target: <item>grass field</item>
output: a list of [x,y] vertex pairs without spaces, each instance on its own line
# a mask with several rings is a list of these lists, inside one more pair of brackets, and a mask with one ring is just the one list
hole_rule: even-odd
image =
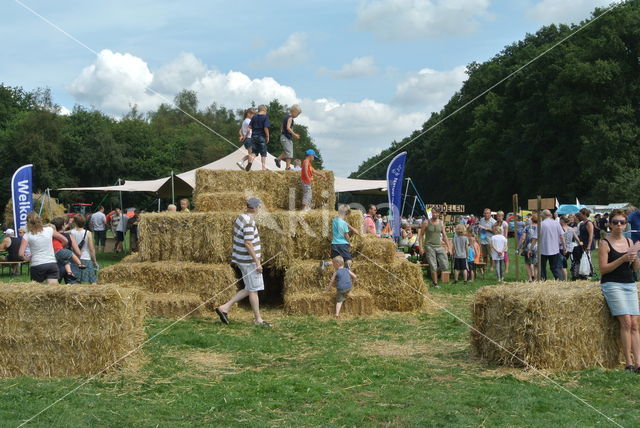
[[[273,330],[253,326],[248,309],[238,309],[231,313],[232,325],[224,326],[216,319],[191,319],[173,324],[170,320],[154,319],[147,321],[147,334],[151,336],[169,328],[143,348],[145,365],[137,371],[98,376],[35,419],[32,426],[353,426],[359,425],[480,426],[582,426],[611,425],[610,421],[571,395],[575,394],[621,425],[634,426],[640,421],[638,390],[640,376],[618,370],[592,370],[549,374],[551,381],[537,373],[488,366],[474,358],[468,342],[468,327],[450,313],[467,322],[473,293],[479,286],[493,283],[488,272],[485,279],[468,285],[446,285],[432,292],[433,299],[449,311],[436,310],[416,313],[381,313],[365,318],[346,318],[338,322],[329,318],[284,316],[279,308],[265,308],[265,319],[275,324]],[[49,380],[21,378],[0,380],[0,421],[3,426],[16,426],[83,382],[83,378]],[[101,265],[118,261],[114,256],[100,256]]]

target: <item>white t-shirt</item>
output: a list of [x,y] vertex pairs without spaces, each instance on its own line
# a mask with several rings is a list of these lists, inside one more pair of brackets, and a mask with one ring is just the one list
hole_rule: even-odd
[[69,232],[74,239],[75,239],[76,243],[79,247],[86,233],[85,243],[81,249],[81,253],[80,260],[91,260],[89,249],[89,241],[92,237],[91,236],[91,232],[83,230],[74,229]]
[[36,234],[26,233],[23,239],[26,239],[31,251],[31,266],[36,266],[51,263],[56,263],[56,260],[52,242],[54,229],[50,227],[44,227],[41,233]]
[[92,229],[95,231],[104,231],[106,226],[106,217],[103,212],[98,211],[91,216],[91,221]]
[[[508,246],[507,239],[501,234],[496,234],[491,237],[492,253],[492,260],[496,261],[499,260],[504,260],[504,254],[507,250]],[[501,257],[495,249],[502,252]]]
[[123,233],[127,230],[128,216],[124,213],[123,213],[120,218],[117,225],[116,230],[118,232],[123,232]]
[[247,138],[251,138],[252,134],[252,130],[248,128],[251,121],[251,119],[247,118],[245,118],[242,124],[242,129],[241,127],[242,135],[245,136]]

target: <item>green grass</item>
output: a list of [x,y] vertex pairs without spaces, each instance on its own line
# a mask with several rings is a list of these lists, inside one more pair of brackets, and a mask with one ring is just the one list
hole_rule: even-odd
[[[232,325],[225,326],[215,319],[194,319],[178,322],[143,348],[144,364],[139,370],[101,376],[91,381],[34,420],[32,426],[368,426],[583,426],[608,425],[607,420],[540,375],[519,370],[488,366],[474,358],[468,342],[468,327],[445,311],[424,312],[408,314],[387,313],[365,318],[347,318],[339,322],[326,318],[284,316],[279,308],[267,308],[263,317],[274,324],[273,330],[252,326],[249,310],[237,309],[231,313]],[[631,373],[594,369],[583,371],[551,374],[553,380],[623,425],[634,426],[640,419],[637,387],[640,378]],[[69,391],[85,379],[42,379],[20,378],[0,380],[0,419],[2,426],[16,426]],[[468,285],[447,285],[433,293],[433,298],[467,322],[472,293],[478,287],[492,282],[487,273],[487,279]],[[152,319],[146,323],[147,335],[152,336],[173,324],[170,320]],[[118,260],[101,255],[101,264]]]

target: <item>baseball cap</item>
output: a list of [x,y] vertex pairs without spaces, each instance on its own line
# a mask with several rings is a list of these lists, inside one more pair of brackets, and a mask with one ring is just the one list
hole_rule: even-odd
[[253,197],[247,200],[247,207],[253,209],[257,208],[262,204],[261,201],[257,198]]
[[13,234],[15,233],[13,229],[10,228],[4,231],[5,236],[6,235]]
[[318,157],[315,151],[316,150],[310,149],[308,149],[305,153],[308,157],[308,155],[312,155],[317,159]]

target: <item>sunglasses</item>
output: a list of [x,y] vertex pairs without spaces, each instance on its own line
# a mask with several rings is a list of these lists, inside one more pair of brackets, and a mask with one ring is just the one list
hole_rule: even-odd
[[610,223],[614,225],[626,225],[627,221],[625,220],[611,220],[611,222]]

